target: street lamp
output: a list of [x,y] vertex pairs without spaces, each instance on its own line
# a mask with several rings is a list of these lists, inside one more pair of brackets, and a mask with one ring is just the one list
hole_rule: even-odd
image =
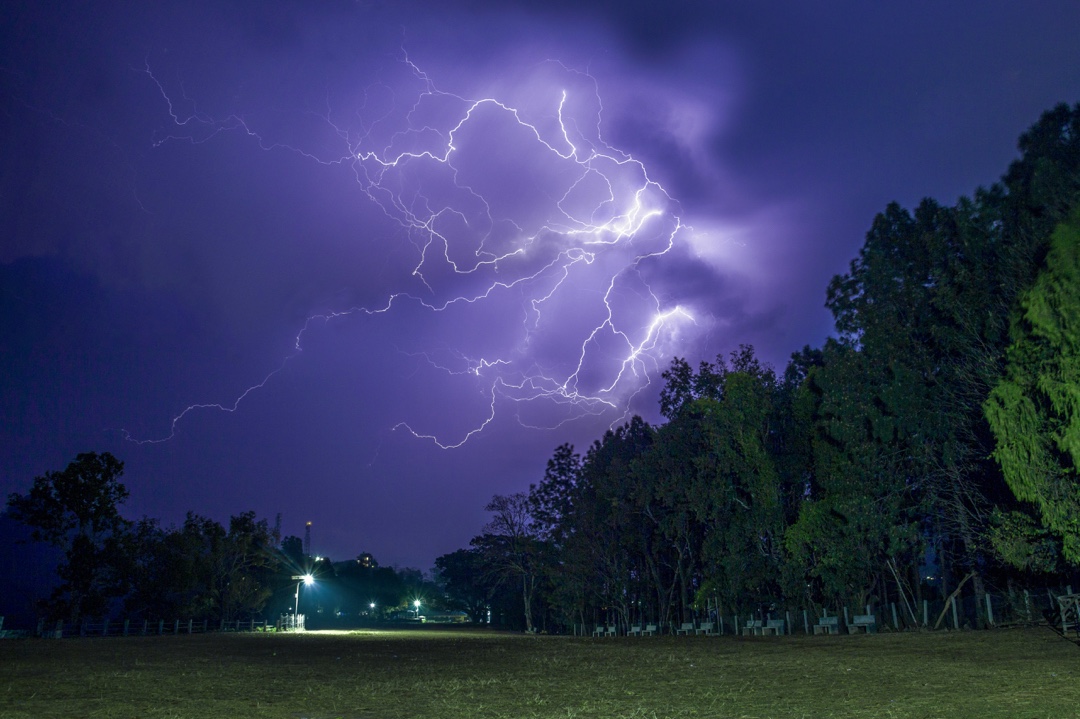
[[306,585],[310,585],[314,583],[314,578],[310,573],[302,575],[293,575],[291,578],[298,581],[295,593],[295,605],[294,614],[298,615],[298,609],[299,593],[301,584]]

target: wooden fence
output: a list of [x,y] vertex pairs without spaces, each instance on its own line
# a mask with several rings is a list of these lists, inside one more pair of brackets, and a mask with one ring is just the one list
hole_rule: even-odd
[[[726,614],[710,601],[707,610],[695,614],[693,622],[658,627],[655,633],[724,635],[757,634],[755,630],[772,622],[777,634],[822,634],[821,626],[833,626],[841,633],[852,631],[868,631],[871,624],[874,631],[981,629],[1023,625],[1048,624],[1063,632],[1073,628],[1080,633],[1080,597],[1070,586],[1057,589],[1017,590],[1006,593],[985,593],[976,607],[976,596],[959,597],[956,592],[947,599],[895,602],[857,607],[843,606],[813,610],[797,607],[764,606],[758,611]],[[648,617],[635,617],[628,627],[617,621],[573,625],[573,634],[581,636],[643,635],[642,626],[650,621]],[[692,630],[682,631],[682,624],[692,624]]]
[[[42,619],[38,623],[34,636],[48,638],[128,636],[156,636],[204,633],[209,632],[245,632],[268,631],[267,621],[240,620],[213,622],[206,620],[182,620],[176,619],[170,622],[163,620],[152,621],[148,620],[137,621],[125,620],[72,623],[68,623],[58,620],[54,625]],[[274,629],[272,623],[269,628]]]

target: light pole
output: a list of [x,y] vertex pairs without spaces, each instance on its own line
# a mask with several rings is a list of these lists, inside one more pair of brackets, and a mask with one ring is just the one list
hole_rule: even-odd
[[294,614],[298,616],[298,609],[299,593],[301,584],[306,585],[311,585],[314,581],[314,577],[310,574],[298,575],[293,575],[291,579],[299,580],[296,587],[295,596],[295,603]]

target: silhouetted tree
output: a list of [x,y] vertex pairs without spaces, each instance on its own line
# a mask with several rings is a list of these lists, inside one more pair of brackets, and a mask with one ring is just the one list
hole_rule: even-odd
[[123,473],[123,463],[108,453],[82,453],[61,472],[49,472],[36,478],[29,492],[24,495],[13,493],[8,498],[9,515],[31,527],[34,540],[47,542],[62,550],[64,558],[57,570],[61,583],[54,591],[46,607],[50,615],[76,622],[83,616],[102,616],[107,612],[109,601],[122,595],[127,587],[121,572],[125,564],[124,542],[132,524],[119,515],[119,507],[128,497],[128,491],[119,480]]

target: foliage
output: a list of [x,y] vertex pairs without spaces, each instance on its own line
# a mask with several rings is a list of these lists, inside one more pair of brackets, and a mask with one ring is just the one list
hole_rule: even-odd
[[483,553],[478,549],[461,549],[439,557],[435,560],[448,608],[464,611],[469,615],[470,621],[480,623],[486,620],[492,597],[496,589],[487,570]]
[[[1080,398],[1075,324],[1080,314],[1080,269],[1074,269],[1076,251],[1050,244],[1051,232],[1080,202],[1080,107],[1059,106],[1046,113],[1019,139],[1021,153],[999,182],[947,207],[929,198],[910,210],[891,202],[873,221],[856,259],[827,288],[826,301],[839,333],[820,349],[806,348],[792,357],[781,378],[757,360],[749,345],[697,367],[677,356],[663,375],[658,411],[667,423],[653,428],[639,418],[606,433],[581,457],[564,444],[548,462],[543,481],[531,487],[524,522],[535,533],[530,569],[540,599],[563,624],[626,623],[647,616],[662,623],[689,619],[719,602],[738,610],[774,601],[790,605],[895,602],[910,609],[927,592],[945,596],[961,577],[970,577],[979,613],[987,582],[1014,581],[1004,562],[1031,572],[1053,571],[1060,546],[1071,560],[1080,557],[1080,491],[1075,477],[1080,446]],[[930,572],[941,579],[933,588],[921,580]]]
[[532,632],[534,627],[533,602],[540,577],[540,571],[542,546],[529,511],[529,499],[526,493],[521,492],[508,495],[495,495],[484,509],[493,515],[483,534],[472,541],[473,547],[481,552],[492,576],[501,581],[517,583],[522,601],[526,631]]
[[132,542],[134,588],[127,601],[128,610],[153,618],[186,617],[229,621],[259,614],[280,578],[280,556],[274,548],[277,542],[266,521],[256,519],[253,511],[231,517],[228,530],[215,521],[189,512],[180,528],[161,529],[155,521],[143,520],[136,527]]
[[1014,343],[1009,347],[1007,374],[992,392],[984,407],[998,443],[992,456],[1000,463],[1007,482],[1020,500],[1034,503],[1045,526],[1062,537],[1065,558],[1075,564],[1080,563],[1080,416],[1080,209],[1054,233],[1045,268],[1021,303],[1022,310],[1014,327]]
[[119,480],[123,473],[123,463],[108,453],[82,453],[61,472],[50,472],[35,478],[30,491],[25,495],[14,493],[7,498],[10,515],[32,528],[32,535],[35,540],[47,542],[63,550],[64,558],[56,570],[61,582],[46,606],[50,616],[75,622],[85,615],[102,617],[107,611],[110,600],[123,594],[125,587],[123,550],[130,523],[119,515],[119,506],[128,498],[128,490]]

